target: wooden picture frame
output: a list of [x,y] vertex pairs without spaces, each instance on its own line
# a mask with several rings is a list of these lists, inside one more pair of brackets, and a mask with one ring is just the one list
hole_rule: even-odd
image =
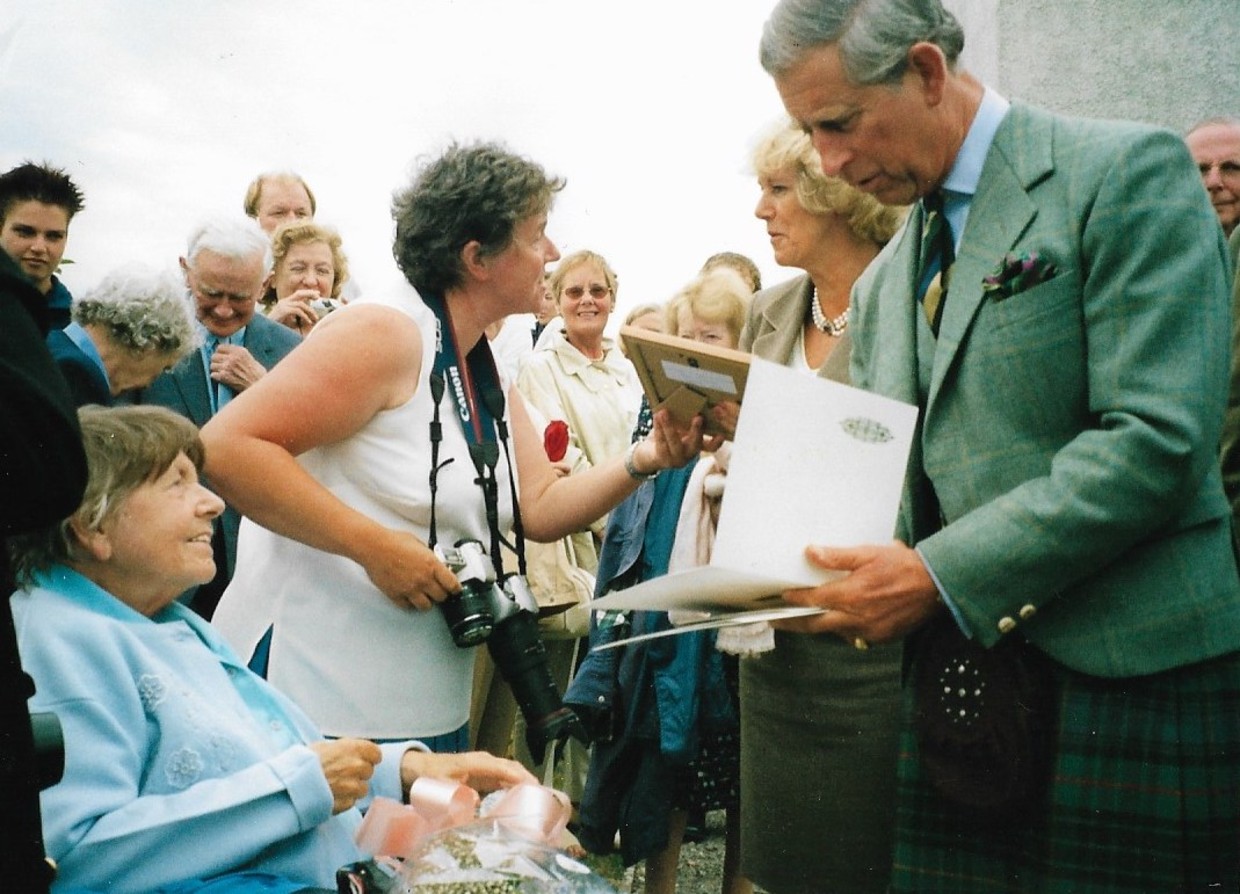
[[[652,410],[667,409],[680,424],[689,425],[695,415],[703,414],[714,404],[730,401],[741,403],[750,365],[750,355],[741,351],[719,347],[631,326],[623,326],[618,333],[627,355],[634,366]],[[715,429],[707,414],[705,431],[712,434]]]

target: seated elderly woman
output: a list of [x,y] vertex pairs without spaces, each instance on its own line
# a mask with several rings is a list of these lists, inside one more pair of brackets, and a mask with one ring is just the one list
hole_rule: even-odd
[[262,312],[271,319],[306,335],[322,317],[344,302],[341,296],[343,286],[348,278],[348,266],[340,235],[332,228],[309,221],[297,220],[279,226],[272,235],[273,266],[261,304]]
[[199,344],[192,304],[186,299],[183,281],[171,272],[159,272],[138,266],[128,266],[109,273],[89,294],[73,303],[71,323],[62,330],[49,331],[47,345],[68,384],[76,406],[92,404],[111,405],[115,397],[126,390],[148,386],[162,371],[170,368]]
[[46,851],[59,865],[58,888],[93,887],[113,892],[191,891],[195,883],[232,876],[228,890],[282,892],[334,887],[335,869],[362,857],[352,839],[370,791],[398,799],[418,775],[452,777],[482,790],[533,780],[518,764],[483,753],[432,755],[413,742],[382,745],[359,739],[325,740],[297,706],[252,673],[205,621],[174,600],[178,592],[212,578],[211,520],[224,508],[221,500],[198,482],[204,449],[192,423],[163,407],[85,407],[79,413],[90,476],[82,504],[72,516],[50,530],[10,541],[14,568],[22,588],[12,597],[21,661],[37,684],[32,710],[55,712],[64,727],[65,765],[62,780],[42,793]]

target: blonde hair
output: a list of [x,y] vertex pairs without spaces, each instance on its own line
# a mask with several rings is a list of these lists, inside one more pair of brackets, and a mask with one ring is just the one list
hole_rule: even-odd
[[886,244],[900,227],[907,209],[902,206],[889,206],[851,186],[841,179],[823,174],[820,158],[807,135],[790,119],[772,130],[755,148],[752,158],[753,169],[758,177],[770,177],[788,170],[794,174],[796,196],[804,209],[815,215],[837,214],[845,220],[855,235],[881,245]]
[[[330,296],[333,300],[339,298],[343,284],[349,276],[347,258],[342,249],[342,240],[337,231],[330,227],[310,221],[292,221],[279,226],[271,236],[272,270],[278,267],[292,246],[301,244],[326,243],[331,252],[335,275]],[[269,289],[263,303],[274,300],[274,289]]]
[[312,216],[318,211],[315,196],[303,178],[293,172],[267,172],[257,176],[248,186],[243,201],[243,209],[246,215],[252,218],[257,218],[259,205],[264,184],[269,181],[275,181],[301,185],[304,190],[309,201]]
[[651,313],[657,313],[662,314],[664,310],[664,304],[651,302],[637,305],[628,312],[624,318],[623,325],[630,325],[639,318]]
[[733,344],[738,343],[741,331],[745,323],[752,294],[744,277],[732,267],[716,267],[699,275],[675,294],[666,304],[665,313],[667,332],[674,334],[678,331],[680,313],[686,310],[694,317],[705,322],[725,324],[732,338]]
[[588,250],[579,250],[563,258],[550,276],[548,287],[558,308],[564,279],[572,270],[589,263],[593,263],[602,271],[607,286],[611,292],[611,305],[614,309],[618,295],[618,277],[605,258],[595,252]]

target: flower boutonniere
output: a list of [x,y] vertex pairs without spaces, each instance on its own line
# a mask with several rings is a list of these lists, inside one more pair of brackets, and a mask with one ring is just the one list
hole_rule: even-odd
[[983,278],[983,293],[997,301],[1005,299],[1047,281],[1054,276],[1056,269],[1055,264],[1035,251],[1018,255],[1010,253],[1004,256],[994,273]]

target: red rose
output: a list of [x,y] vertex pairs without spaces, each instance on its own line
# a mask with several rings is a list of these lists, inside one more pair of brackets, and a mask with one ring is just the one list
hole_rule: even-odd
[[547,425],[544,434],[544,447],[550,462],[559,462],[565,457],[569,442],[569,429],[565,421],[555,420]]

